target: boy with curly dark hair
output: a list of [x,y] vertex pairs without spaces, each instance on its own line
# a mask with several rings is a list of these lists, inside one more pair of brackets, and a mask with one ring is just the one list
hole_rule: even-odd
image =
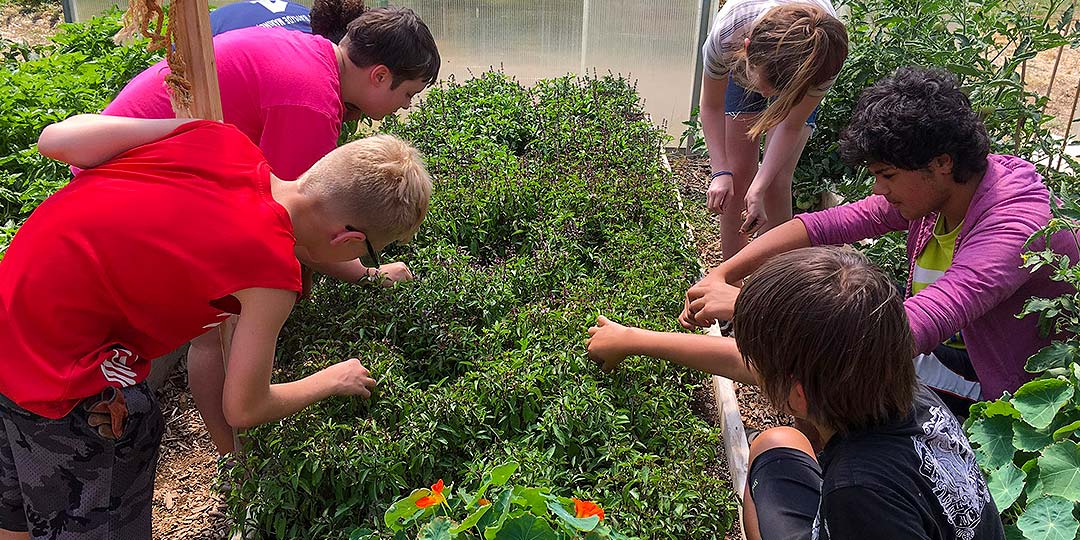
[[[953,75],[944,70],[913,67],[904,68],[863,91],[848,128],[841,135],[840,154],[852,166],[866,166],[875,177],[873,197],[820,212],[802,214],[755,240],[750,246],[716,268],[687,292],[687,305],[679,320],[687,327],[710,325],[714,321],[730,319],[738,290],[735,286],[771,256],[805,246],[850,243],[899,230],[908,230],[907,253],[910,269],[904,305],[916,345],[915,365],[921,381],[936,389],[954,412],[964,416],[971,401],[996,398],[1006,391],[1014,391],[1032,376],[1023,369],[1027,358],[1050,343],[1051,336],[1040,335],[1036,319],[1014,317],[1030,297],[1052,298],[1071,292],[1067,284],[1051,280],[1049,268],[1033,273],[1021,265],[1027,239],[1050,220],[1050,195],[1033,164],[1017,157],[990,154],[988,133]],[[1077,240],[1072,232],[1063,231],[1051,239],[1051,248],[1077,261]]]

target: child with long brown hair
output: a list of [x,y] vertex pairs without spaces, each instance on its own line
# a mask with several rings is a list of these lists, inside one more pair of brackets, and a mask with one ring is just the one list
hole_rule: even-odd
[[911,357],[915,348],[900,290],[864,256],[849,248],[818,246],[789,251],[769,259],[750,276],[735,305],[733,322],[736,339],[697,334],[656,332],[620,325],[601,316],[588,331],[587,352],[609,372],[631,355],[648,355],[759,386],[773,406],[811,425],[825,444],[817,453],[802,431],[776,426],[759,434],[749,446],[747,485],[734,487],[742,496],[744,530],[748,539],[891,540],[927,539],[954,540],[1000,540],[1005,537],[998,512],[961,425],[934,393],[917,381]]
[[[700,114],[712,171],[707,197],[707,208],[721,215],[722,252],[726,260],[744,247],[750,235],[791,219],[791,187],[794,169],[814,126],[818,104],[837,76],[848,54],[847,32],[828,0],[729,0],[717,15],[711,31],[703,47],[704,69]],[[766,135],[764,155],[759,168],[760,139]]]

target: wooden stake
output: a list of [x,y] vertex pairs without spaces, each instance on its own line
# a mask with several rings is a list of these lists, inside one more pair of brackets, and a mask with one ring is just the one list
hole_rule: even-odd
[[187,78],[192,86],[192,103],[190,113],[190,117],[221,121],[223,118],[209,16],[208,0],[173,0],[173,6],[170,12],[170,17],[179,17],[183,19],[179,26],[183,31],[175,34],[174,38],[176,47],[187,63]]
[[1052,69],[1052,73],[1048,83],[1048,87],[1046,91],[1046,97],[1049,99],[1051,96],[1052,91],[1060,63],[1063,54],[1064,46],[1060,46],[1057,50],[1056,58]]
[[[1049,80],[1048,87],[1046,91],[1046,98],[1050,99],[1052,91],[1064,49],[1064,45],[1058,47],[1056,56],[1050,79]],[[1076,1],[1074,0],[1071,4],[1070,10],[1075,10],[1076,6]]]
[[[1021,142],[1022,128],[1024,123],[1025,117],[1021,116],[1017,121],[1014,137],[1014,155],[1018,155],[1020,150]],[[1024,87],[1026,80],[1026,67],[1027,61],[1023,60],[1021,66],[1021,86]]]
[[[749,447],[732,381],[726,378],[714,375],[712,381],[715,401],[718,407],[728,468],[732,483],[732,488],[736,498],[740,503],[740,512],[748,475],[749,455]],[[741,539],[746,540],[745,525],[739,515]],[[708,332],[710,336],[721,336],[718,326],[714,325]]]
[[1066,147],[1068,144],[1070,134],[1073,122],[1075,120],[1077,104],[1080,97],[1080,80],[1078,80],[1077,88],[1075,89],[1073,102],[1070,111],[1071,111],[1062,143],[1061,151],[1056,169],[1060,170]]
[[[227,318],[223,323],[218,326],[220,337],[222,352],[222,356],[226,373],[227,375],[229,354],[231,349],[232,339],[235,330],[238,317],[234,315]],[[232,428],[233,444],[233,453],[239,453],[241,448],[239,432],[235,427]]]

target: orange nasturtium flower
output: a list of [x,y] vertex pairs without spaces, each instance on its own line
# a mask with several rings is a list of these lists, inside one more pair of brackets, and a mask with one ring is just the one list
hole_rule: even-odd
[[594,502],[581,500],[574,498],[572,500],[575,506],[576,516],[578,518],[586,518],[592,516],[598,516],[601,521],[604,519],[604,512],[602,508]]
[[478,502],[479,506],[483,506],[490,505],[491,504],[489,500],[485,498],[481,497]]
[[439,479],[437,483],[431,486],[431,494],[421,498],[416,501],[416,506],[420,508],[425,508],[439,504],[446,504],[446,497],[442,494],[444,487],[444,483],[442,479]]

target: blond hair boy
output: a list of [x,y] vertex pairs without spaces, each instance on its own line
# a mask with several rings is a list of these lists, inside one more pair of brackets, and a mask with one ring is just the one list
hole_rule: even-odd
[[163,427],[155,399],[144,383],[151,358],[158,357],[239,313],[223,395],[224,414],[232,426],[246,427],[280,419],[330,395],[369,396],[376,383],[357,358],[348,359],[294,382],[270,384],[276,338],[303,287],[297,252],[314,261],[335,262],[375,255],[392,242],[410,239],[426,214],[432,183],[415,149],[393,136],[382,135],[350,143],[328,154],[296,182],[276,178],[257,147],[235,127],[215,122],[179,119],[156,120],[80,115],[45,128],[38,143],[42,154],[84,169],[70,183],[43,203],[16,234],[0,267],[0,538],[150,538],[154,471]]

